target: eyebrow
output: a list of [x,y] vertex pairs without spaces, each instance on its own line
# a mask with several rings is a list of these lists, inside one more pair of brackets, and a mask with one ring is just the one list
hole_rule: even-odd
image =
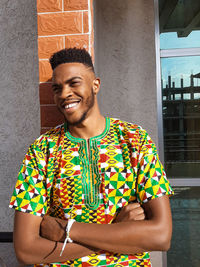
[[[75,79],[79,79],[82,80],[82,78],[78,76],[75,76],[65,81],[64,83],[67,84],[71,82]],[[53,82],[52,87],[55,86],[60,85],[56,83],[54,83]]]
[[73,80],[75,79],[79,79],[82,80],[82,78],[78,76],[75,76],[65,81],[65,84],[69,83]]

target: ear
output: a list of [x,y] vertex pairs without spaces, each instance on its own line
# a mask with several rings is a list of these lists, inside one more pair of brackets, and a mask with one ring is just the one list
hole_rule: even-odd
[[97,77],[97,79],[96,77],[94,81],[93,79],[93,90],[94,94],[97,94],[99,92],[100,88],[100,78]]

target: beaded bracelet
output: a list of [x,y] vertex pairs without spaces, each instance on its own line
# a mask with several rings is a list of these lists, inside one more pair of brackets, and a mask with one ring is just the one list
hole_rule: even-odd
[[67,243],[68,241],[68,243],[72,243],[73,241],[69,236],[70,230],[72,226],[75,221],[74,219],[69,219],[66,227],[66,238],[65,238],[63,246],[61,251],[60,256],[62,256],[62,254]]

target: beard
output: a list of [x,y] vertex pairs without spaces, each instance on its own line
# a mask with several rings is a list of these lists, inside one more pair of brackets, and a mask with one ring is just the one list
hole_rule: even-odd
[[91,92],[90,96],[88,96],[84,103],[86,107],[86,110],[81,114],[80,118],[75,121],[72,122],[68,121],[65,117],[65,121],[66,121],[68,125],[75,126],[76,126],[82,123],[87,117],[88,113],[92,108],[94,105],[94,98],[95,100],[94,95],[93,88],[91,88]]

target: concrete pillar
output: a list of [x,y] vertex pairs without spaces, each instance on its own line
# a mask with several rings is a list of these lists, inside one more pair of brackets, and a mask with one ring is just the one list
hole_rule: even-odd
[[[13,229],[13,210],[8,208],[10,199],[21,163],[25,153],[29,146],[40,133],[40,114],[39,103],[38,80],[38,66],[37,43],[37,31],[36,0],[15,0],[11,1],[5,0],[0,0],[0,52],[1,56],[0,81],[0,125],[1,123],[0,132],[1,147],[0,152],[0,214],[0,232],[11,232]],[[1,256],[6,262],[8,266],[14,266],[14,258],[12,246],[1,243]],[[11,259],[4,259],[3,250],[2,246],[7,248],[5,250]]]
[[[100,76],[102,82],[101,89],[99,96],[100,107],[104,115],[120,118],[127,121],[137,123],[147,130],[156,144],[158,140],[157,116],[156,68],[155,47],[154,3],[153,0],[127,0],[123,1],[119,0],[94,0],[94,16],[95,66],[97,74]],[[153,267],[162,267],[162,252],[151,253]]]
[[154,5],[153,0],[148,1],[142,0],[127,0],[123,1],[119,0],[94,0],[94,6],[95,62],[95,66],[97,73],[101,78],[102,82],[101,91],[99,94],[99,100],[101,109],[105,115],[119,117],[124,120],[137,123],[147,130],[155,142],[157,142],[157,116],[156,83],[156,71],[154,21]]

